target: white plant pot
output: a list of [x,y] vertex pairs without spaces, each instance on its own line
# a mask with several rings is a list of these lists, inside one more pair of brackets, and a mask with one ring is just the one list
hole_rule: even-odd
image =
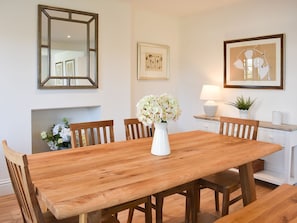
[[249,111],[247,110],[239,110],[239,114],[240,118],[244,119],[248,119],[249,117]]

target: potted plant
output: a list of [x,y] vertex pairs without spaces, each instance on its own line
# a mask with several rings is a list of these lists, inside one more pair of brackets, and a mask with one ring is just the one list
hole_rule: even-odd
[[248,118],[248,111],[253,104],[254,104],[255,100],[254,98],[253,101],[250,97],[246,98],[245,98],[242,96],[238,96],[235,101],[230,103],[230,105],[231,105],[237,108],[238,109],[239,109],[241,119],[242,118]]

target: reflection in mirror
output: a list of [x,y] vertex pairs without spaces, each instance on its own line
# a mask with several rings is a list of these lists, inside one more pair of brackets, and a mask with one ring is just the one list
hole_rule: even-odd
[[59,88],[67,89],[80,88],[98,88],[98,15],[99,14],[42,5],[38,5],[38,50],[39,48],[38,62],[39,66],[38,71],[38,87],[42,89]]

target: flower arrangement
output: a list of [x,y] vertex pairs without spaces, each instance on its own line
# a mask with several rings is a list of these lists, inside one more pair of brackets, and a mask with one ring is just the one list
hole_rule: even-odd
[[43,131],[41,132],[41,136],[42,140],[46,141],[51,150],[58,150],[62,147],[67,148],[71,147],[70,138],[70,130],[68,120],[65,118],[63,118],[63,123],[54,124],[50,129],[49,131]]
[[159,96],[151,95],[146,96],[139,100],[139,101],[136,106],[137,108],[137,116],[140,121],[146,125],[150,125],[154,123],[169,122],[167,121],[173,120],[177,120],[181,113],[181,111],[177,100],[173,97],[167,94],[163,94]]

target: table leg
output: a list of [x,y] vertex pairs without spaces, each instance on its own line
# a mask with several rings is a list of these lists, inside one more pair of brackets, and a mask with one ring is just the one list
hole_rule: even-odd
[[100,211],[96,211],[94,212],[88,213],[84,213],[79,215],[79,223],[101,223],[102,219],[102,212]]
[[[192,221],[190,222],[195,223],[197,223],[197,217],[198,203],[197,205],[198,199],[197,200],[198,196],[198,191],[200,186],[196,181],[194,182],[193,183],[191,193],[191,217]],[[200,203],[200,199],[199,197],[199,201]]]
[[79,223],[87,223],[87,215],[89,214],[85,213],[84,214],[80,214],[79,217]]
[[253,175],[253,173],[252,162],[239,166],[239,171],[241,184],[242,194],[244,206],[245,206],[252,202],[256,200],[256,196],[255,181]]

